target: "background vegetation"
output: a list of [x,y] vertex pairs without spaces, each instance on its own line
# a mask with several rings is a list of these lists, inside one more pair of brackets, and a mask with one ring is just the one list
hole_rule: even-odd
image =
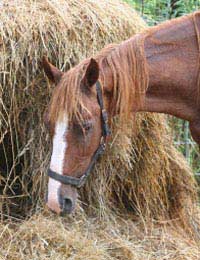
[[200,7],[200,0],[125,0],[130,4],[134,7],[134,8],[140,12],[149,25],[154,25],[159,23],[163,21],[178,17],[192,12],[199,9]]
[[[199,9],[200,9],[200,0],[125,0],[130,4],[142,15],[145,20],[150,26],[155,25],[161,22],[187,14]],[[178,150],[182,152],[193,169],[196,177],[200,182],[200,157],[199,148],[194,142],[191,137],[189,130],[188,122],[169,116],[169,124],[173,132],[174,143],[178,149]]]

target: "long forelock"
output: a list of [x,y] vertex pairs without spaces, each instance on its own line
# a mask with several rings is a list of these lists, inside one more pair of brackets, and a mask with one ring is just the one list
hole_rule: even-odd
[[71,69],[66,73],[63,76],[61,80],[54,90],[51,101],[50,106],[49,116],[51,122],[55,122],[61,120],[63,120],[65,116],[67,116],[69,121],[70,121],[75,117],[80,117],[80,112],[82,107],[82,110],[84,106],[83,97],[83,93],[80,89],[81,80],[84,73],[84,66],[77,65],[77,66]]
[[[130,115],[131,111],[132,102],[143,102],[144,95],[148,84],[148,77],[144,52],[144,37],[136,37],[119,44],[110,44],[103,49],[94,57],[97,61],[99,65],[101,78],[100,79],[103,88],[107,84],[105,76],[105,64],[109,67],[112,73],[113,81],[113,97],[112,101],[113,107],[113,113],[118,113],[121,120],[123,121]],[[84,94],[81,90],[81,81],[91,58],[84,60],[76,66],[65,73],[59,84],[55,89],[52,98],[50,106],[50,120],[54,122],[62,119],[66,113],[70,122],[73,117],[81,118],[81,114],[80,111],[86,108],[84,104]]]

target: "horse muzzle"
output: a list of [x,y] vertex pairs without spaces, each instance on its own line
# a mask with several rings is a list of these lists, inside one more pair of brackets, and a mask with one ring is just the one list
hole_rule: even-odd
[[[54,180],[53,181],[50,177],[49,182],[47,196],[46,200],[46,204],[49,209],[54,212],[61,215],[61,216],[65,216],[67,214],[71,214],[75,209],[78,194],[76,188],[70,185],[64,185],[59,183]],[[56,183],[56,185],[55,186],[55,181]]]

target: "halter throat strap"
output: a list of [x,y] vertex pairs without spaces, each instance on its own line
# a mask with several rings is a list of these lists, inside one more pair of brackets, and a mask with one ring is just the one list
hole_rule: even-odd
[[108,116],[107,112],[104,107],[102,91],[101,85],[99,81],[97,81],[96,84],[97,100],[101,110],[102,133],[102,135],[99,146],[92,157],[91,161],[88,167],[83,175],[79,178],[74,177],[70,176],[62,175],[53,171],[50,169],[48,169],[48,176],[57,181],[63,184],[75,186],[77,188],[79,188],[83,186],[91,172],[92,169],[95,163],[98,159],[101,154],[105,151],[106,146],[107,138],[110,134],[110,130],[108,124]]

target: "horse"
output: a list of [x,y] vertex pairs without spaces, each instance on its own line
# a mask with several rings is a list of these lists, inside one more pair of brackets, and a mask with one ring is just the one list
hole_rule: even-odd
[[44,56],[42,62],[45,73],[49,80],[56,85],[54,89],[45,119],[46,124],[48,125],[53,144],[53,148],[48,173],[49,177],[47,199],[47,206],[53,211],[61,215],[73,212],[76,204],[78,190],[85,182],[90,173],[93,166],[99,156],[104,150],[110,134],[109,127],[112,120],[116,115],[121,125],[138,112],[153,112],[169,114],[188,121],[193,139],[200,145],[200,101],[199,97],[200,83],[200,11],[195,13],[168,21],[154,27],[149,28],[142,32],[119,44],[111,44],[107,46],[93,57],[84,60],[66,72],[61,71],[53,65]]

